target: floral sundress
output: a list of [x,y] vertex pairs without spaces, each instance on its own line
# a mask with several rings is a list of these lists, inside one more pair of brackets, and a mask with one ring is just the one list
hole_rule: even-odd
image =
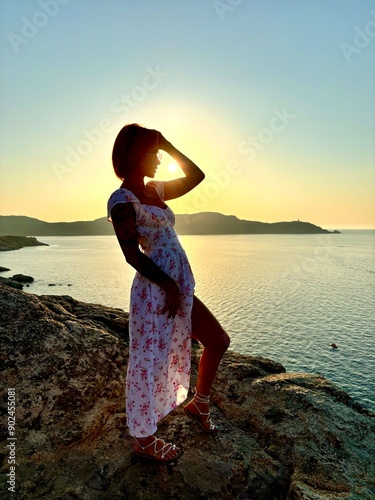
[[[129,333],[130,337],[126,389],[126,405],[127,421],[130,435],[136,437],[144,437],[154,434],[157,429],[157,422],[185,400],[188,392],[190,376],[191,346],[191,315],[195,282],[186,254],[174,229],[175,217],[171,209],[142,204],[131,191],[121,188],[113,193],[108,201],[108,220],[111,220],[111,210],[116,204],[131,202],[135,210],[138,240],[143,252],[149,257],[166,273],[179,283],[182,295],[180,308],[174,318],[168,318],[167,313],[163,314],[162,310],[165,304],[165,293],[158,285],[136,272],[131,288],[129,314]],[[147,184],[154,187],[164,202],[164,181],[151,181]]]

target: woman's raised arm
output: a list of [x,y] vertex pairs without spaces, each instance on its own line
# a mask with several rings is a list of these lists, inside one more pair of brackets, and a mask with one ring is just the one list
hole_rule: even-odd
[[184,177],[164,182],[164,199],[168,200],[180,197],[188,192],[198,185],[205,177],[205,175],[200,168],[176,148],[160,134],[159,137],[158,147],[168,153],[178,164],[186,176]]

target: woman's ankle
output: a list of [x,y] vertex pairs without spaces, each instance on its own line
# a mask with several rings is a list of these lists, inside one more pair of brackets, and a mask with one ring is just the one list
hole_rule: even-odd
[[139,446],[142,447],[144,447],[150,444],[155,440],[155,436],[151,435],[150,436],[142,437],[134,437],[134,443]]
[[210,402],[210,395],[209,391],[204,391],[206,392],[195,390],[194,398],[193,398],[195,402],[201,403],[204,404],[209,404]]

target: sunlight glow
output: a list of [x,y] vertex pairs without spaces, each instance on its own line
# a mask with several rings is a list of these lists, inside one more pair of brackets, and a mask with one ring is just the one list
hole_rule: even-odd
[[171,172],[175,172],[177,169],[178,168],[176,164],[174,163],[170,163],[168,166],[168,171]]

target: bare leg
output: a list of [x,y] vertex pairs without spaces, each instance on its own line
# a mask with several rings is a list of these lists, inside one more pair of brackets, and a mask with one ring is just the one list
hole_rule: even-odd
[[[196,391],[202,395],[209,396],[214,378],[223,355],[228,348],[230,343],[229,337],[216,318],[200,299],[194,296],[192,315],[192,337],[198,340],[204,346],[204,350],[199,364]],[[208,403],[199,402],[199,397],[196,401],[192,400],[187,406],[189,412],[199,416],[199,411],[207,414],[209,408]],[[202,418],[203,427],[210,427],[209,419]]]
[[216,318],[200,299],[194,296],[192,315],[192,336],[200,342],[205,347],[200,361],[196,388],[198,392],[206,395],[210,394],[211,387],[217,371],[218,367],[223,355],[228,348],[230,343],[229,337]]

